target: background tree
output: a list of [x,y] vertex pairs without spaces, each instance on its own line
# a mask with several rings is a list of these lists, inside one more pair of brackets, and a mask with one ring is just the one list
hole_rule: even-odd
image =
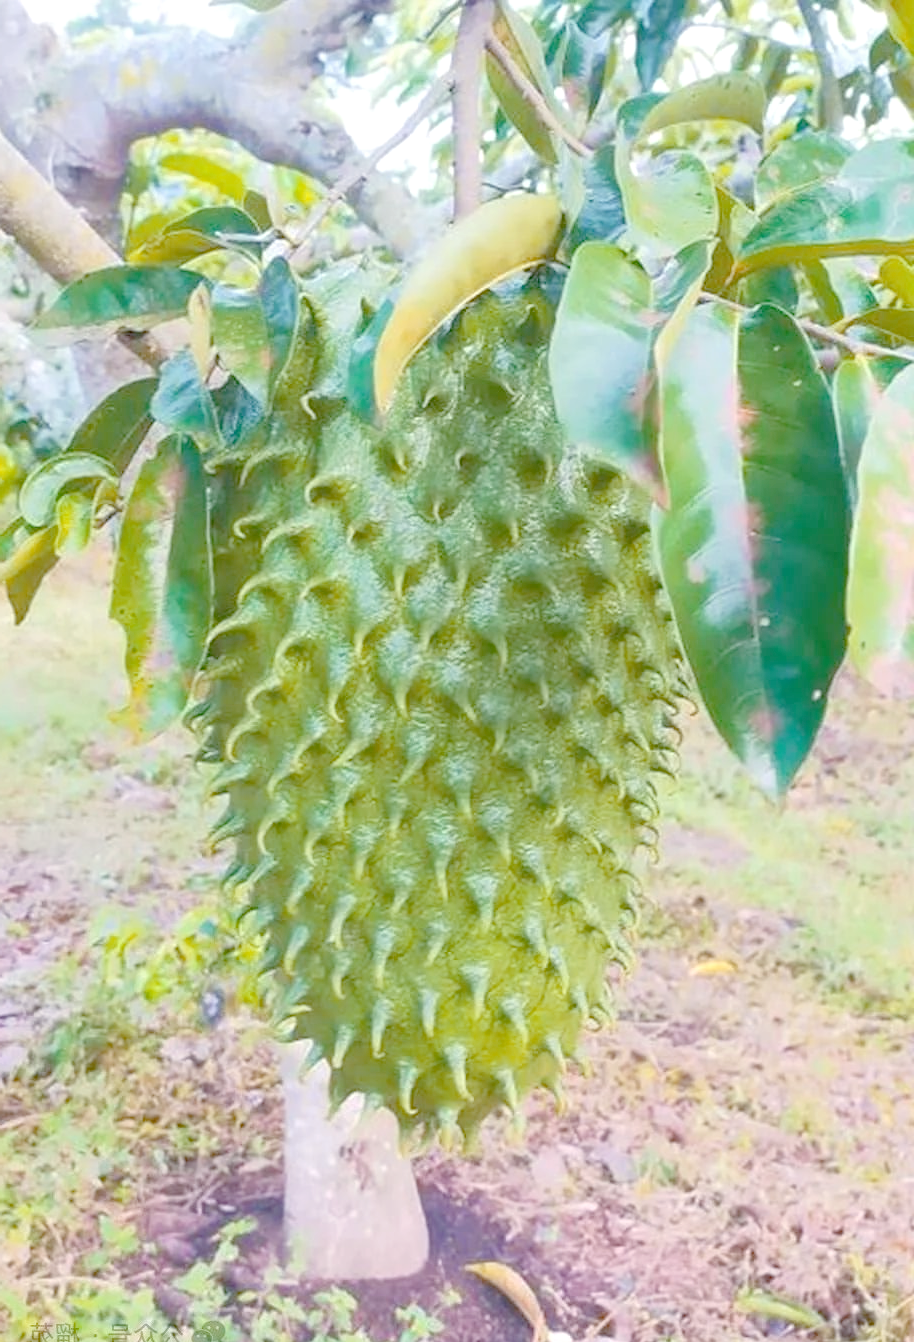
[[[385,363],[380,325],[370,328],[371,396],[383,403],[384,384],[449,315],[520,266],[548,265],[561,296],[549,354],[554,400],[567,436],[635,480],[656,502],[654,526],[662,575],[698,691],[721,733],[770,795],[783,795],[813,742],[848,641],[861,669],[893,693],[910,688],[912,543],[907,470],[912,310],[909,142],[867,138],[868,127],[891,128],[910,99],[909,33],[894,7],[870,44],[856,37],[862,19],[820,6],[541,5],[531,27],[511,9],[478,2],[458,7],[288,3],[248,23],[238,38],[96,31],[63,50],[14,3],[6,3],[0,117],[9,138],[0,158],[0,222],[49,275],[64,283],[103,266],[104,274],[75,281],[41,318],[38,326],[68,338],[81,328],[120,329],[123,345],[163,373],[124,386],[63,450],[30,472],[0,543],[0,574],[21,619],[46,571],[119,512],[134,523],[153,498],[160,526],[122,546],[114,601],[127,632],[134,710],[148,730],[182,709],[213,618],[204,590],[165,635],[184,648],[178,674],[156,680],[162,614],[171,604],[167,580],[153,560],[164,539],[176,571],[200,558],[201,516],[156,492],[169,449],[160,448],[133,483],[130,469],[153,418],[208,450],[233,432],[210,413],[214,370],[249,391],[261,349],[282,347],[282,304],[268,301],[264,277],[311,277],[339,253],[374,249],[389,262],[412,256],[445,222],[441,183],[454,177],[454,214],[473,217],[480,198],[514,187],[559,192],[564,221],[561,241],[520,235],[502,256],[484,222],[455,236],[459,265],[424,282],[425,321]],[[354,72],[420,97],[402,130],[373,156],[359,155],[330,106]],[[434,186],[417,192],[380,169],[381,154],[424,123],[445,132],[433,148]],[[202,296],[212,284],[250,296],[250,323],[232,331]],[[133,334],[164,320],[190,321],[156,341]],[[193,448],[181,457],[182,489],[196,479]],[[54,180],[50,189],[32,174],[16,148]],[[171,353],[186,338],[195,357]],[[261,286],[250,290],[251,258]]]

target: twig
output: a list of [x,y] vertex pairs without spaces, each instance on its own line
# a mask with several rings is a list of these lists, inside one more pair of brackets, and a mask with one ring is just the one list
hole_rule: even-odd
[[454,217],[458,219],[472,212],[481,203],[482,189],[480,86],[482,62],[495,10],[495,0],[464,0],[456,37],[451,68],[452,89],[454,158]]
[[499,65],[518,91],[533,108],[543,122],[575,152],[584,157],[591,157],[595,151],[566,128],[556,116],[538,89],[534,86],[514,60],[509,51],[494,33],[490,33],[486,41],[486,48]]
[[[883,358],[895,357],[914,363],[914,355],[903,354],[896,350],[863,341],[858,341],[834,329],[805,318],[795,318],[798,326],[809,336],[825,343],[837,346],[851,353]],[[701,301],[714,303],[743,315],[751,310],[746,306],[703,290],[700,295]]]
[[314,210],[295,239],[295,249],[288,260],[293,268],[302,264],[307,255],[306,241],[327,217],[333,208],[342,201],[349,192],[369,175],[386,156],[411,136],[427,119],[441,101],[447,96],[452,86],[452,76],[448,74],[437,80],[428,91],[414,110],[395,133],[365,159],[353,167],[340,178],[334,188]]
[[834,67],[827,37],[814,0],[797,0],[797,4],[808,32],[812,48],[819,68],[820,78],[820,97],[822,128],[834,133],[840,133],[844,118],[842,92]]

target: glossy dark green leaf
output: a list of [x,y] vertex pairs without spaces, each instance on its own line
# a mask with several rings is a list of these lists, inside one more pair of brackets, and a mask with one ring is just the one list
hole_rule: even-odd
[[53,520],[58,496],[69,486],[81,481],[94,481],[105,479],[116,485],[119,476],[105,460],[87,453],[61,453],[35,467],[29,474],[20,489],[18,503],[20,515],[28,525],[37,528],[47,526]]
[[299,315],[299,296],[296,281],[287,262],[282,258],[274,258],[266,268],[257,289],[245,290],[218,284],[212,291],[210,320],[212,342],[223,364],[253,396],[265,406],[269,404],[277,381],[286,366],[293,346]]
[[632,9],[632,0],[589,0],[580,7],[575,16],[577,24],[587,35],[598,36],[602,34],[611,26],[630,17]]
[[150,410],[155,419],[167,429],[190,435],[203,447],[210,448],[221,444],[219,429],[211,393],[201,378],[196,362],[189,350],[181,350],[164,364],[161,370],[158,386],[150,405]]
[[70,341],[76,333],[90,331],[94,334],[108,334],[121,330],[147,330],[160,322],[184,315],[191,294],[198,285],[208,282],[201,276],[175,267],[124,265],[97,270],[67,286],[32,326],[50,341]]
[[713,238],[717,232],[719,217],[717,195],[708,169],[698,157],[688,152],[669,152],[648,159],[633,168],[633,151],[648,115],[662,100],[654,95],[646,95],[623,103],[618,112],[615,148],[615,174],[623,200],[628,230],[633,241],[659,256],[672,255],[694,242]]
[[690,0],[640,0],[633,8],[637,20],[635,64],[642,89],[649,91],[662,72],[667,60],[672,53],[686,22]]
[[850,656],[858,670],[883,692],[899,698],[914,695],[914,470],[911,451],[914,440],[914,367],[909,367],[894,378],[875,406],[862,449],[858,471],[859,500],[853,528],[847,602]]
[[835,177],[813,183],[775,201],[744,240],[735,257],[740,275],[765,266],[801,263],[811,259],[862,254],[885,255],[914,255],[914,141],[872,142],[846,160]]
[[223,386],[212,392],[212,400],[215,408],[219,431],[222,440],[227,447],[236,448],[248,440],[264,421],[264,407],[234,377],[230,377]]
[[119,476],[124,472],[152,426],[151,401],[158,385],[158,378],[144,378],[122,385],[107,396],[92,409],[76,430],[65,452],[89,453],[110,463]]
[[828,132],[807,129],[779,143],[762,159],[757,171],[755,185],[756,206],[763,210],[776,199],[819,181],[834,177],[853,153],[852,147]]
[[130,685],[130,701],[122,716],[138,735],[152,735],[168,726],[183,710],[204,649],[212,613],[212,576],[206,484],[200,456],[190,438],[175,434],[161,442],[155,456],[142,465],[123,516],[111,597],[111,616],[122,625],[126,638],[125,664]]
[[396,299],[387,297],[370,317],[363,329],[353,341],[348,364],[345,388],[345,396],[351,410],[367,423],[377,422],[378,408],[375,401],[374,364],[377,345],[394,309]]
[[615,242],[620,238],[626,227],[625,210],[615,170],[615,150],[613,144],[603,144],[583,167],[583,202],[573,219],[566,246],[571,253],[584,242],[592,241]]
[[549,353],[550,374],[557,415],[569,439],[604,457],[656,493],[661,483],[654,442],[655,430],[648,409],[653,391],[652,355],[660,334],[681,309],[694,302],[709,262],[710,246],[703,242],[686,251],[653,282],[644,269],[613,244],[589,242],[576,249],[559,305]]
[[169,224],[156,235],[146,240],[131,251],[129,259],[132,263],[143,264],[167,262],[181,263],[225,247],[234,247],[256,256],[262,250],[262,243],[258,241],[260,230],[255,220],[243,210],[230,206],[201,208]]
[[602,36],[595,37],[587,33],[572,19],[568,19],[558,41],[554,62],[559,78],[572,109],[580,112],[586,121],[592,117],[602,94],[607,58],[607,42]]
[[844,596],[849,518],[842,464],[829,394],[808,341],[789,315],[769,305],[747,315],[710,303],[688,313],[679,337],[659,358],[662,416],[661,451],[670,504],[668,512],[655,511],[655,529],[663,577],[699,691],[718,730],[761,787],[772,796],[783,794],[806,756],[822,720],[827,692],[845,650]]

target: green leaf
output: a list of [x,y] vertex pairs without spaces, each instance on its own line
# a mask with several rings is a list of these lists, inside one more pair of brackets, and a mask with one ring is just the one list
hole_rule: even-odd
[[605,144],[584,164],[583,175],[584,199],[571,227],[567,242],[568,251],[572,252],[583,243],[589,241],[615,242],[620,238],[626,227],[624,203],[615,172],[615,152],[613,144]]
[[817,258],[865,254],[914,255],[914,141],[872,142],[847,160],[833,179],[819,181],[776,200],[741,244],[737,256],[737,273],[743,275],[764,266],[798,263]]
[[44,313],[33,324],[32,330],[39,331],[51,342],[71,340],[77,332],[90,328],[94,334],[109,334],[122,329],[139,331],[148,329],[160,322],[182,316],[185,312],[190,295],[199,284],[209,282],[199,275],[171,266],[151,267],[124,265],[97,270],[67,286]]
[[234,377],[230,377],[223,386],[212,392],[212,399],[215,409],[220,437],[227,447],[236,448],[246,441],[264,421],[264,407]]
[[822,1329],[828,1326],[824,1317],[817,1311],[797,1301],[759,1289],[747,1289],[739,1293],[734,1302],[735,1308],[744,1313],[781,1321],[805,1329]]
[[681,87],[657,102],[645,118],[640,133],[645,136],[675,125],[705,120],[733,120],[749,126],[758,134],[762,134],[766,101],[763,86],[752,76],[738,71],[714,76]]
[[[521,71],[536,89],[559,124],[569,126],[567,114],[556,98],[541,45],[532,26],[503,0],[499,0],[492,25],[493,31]],[[553,164],[557,161],[553,132],[537,110],[523,95],[493,57],[486,54],[486,74],[494,95],[504,113],[538,156]]]
[[880,396],[880,387],[871,369],[869,360],[861,354],[841,360],[831,384],[842,463],[852,511],[856,509],[858,493],[857,484],[857,472],[861,451],[871,419]]
[[158,384],[158,378],[151,377],[139,379],[121,386],[107,396],[92,409],[76,430],[65,451],[69,453],[89,453],[108,462],[119,476],[124,472],[152,426],[151,401]]
[[704,702],[721,735],[769,796],[784,793],[812,744],[823,716],[827,691],[844,653],[844,587],[847,568],[848,506],[838,442],[828,390],[806,338],[789,315],[769,305],[744,316],[712,303],[691,311],[679,339],[658,358],[661,387],[661,455],[670,501],[668,513],[655,509],[655,532],[663,575],[681,638]]
[[646,95],[623,103],[618,112],[615,158],[615,174],[622,195],[629,232],[635,243],[658,255],[672,255],[694,242],[715,237],[718,225],[718,201],[713,181],[706,167],[695,155],[685,152],[670,152],[651,158],[635,173],[632,164],[633,150],[646,117],[660,102],[655,95]]
[[130,252],[129,261],[139,264],[188,261],[218,249],[234,247],[248,254],[258,255],[263,247],[259,240],[260,230],[255,220],[243,210],[230,206],[201,208],[169,224],[154,236],[145,240]]
[[190,434],[202,447],[209,448],[220,445],[219,428],[211,394],[201,377],[192,353],[188,350],[181,350],[164,364],[161,370],[157,389],[151,401],[150,410],[156,420],[166,428],[181,433]]
[[875,407],[862,448],[858,472],[859,500],[852,533],[847,605],[850,657],[860,673],[884,693],[897,697],[914,695],[914,473],[910,448],[914,439],[914,368],[909,367],[895,377]]
[[218,284],[211,295],[211,339],[223,364],[253,396],[265,406],[269,404],[277,381],[289,360],[295,337],[300,309],[297,285],[287,262],[282,258],[274,258],[267,267],[256,290],[245,290]]
[[820,181],[834,177],[853,153],[851,147],[826,131],[805,130],[776,145],[758,166],[755,183],[755,197],[757,208],[763,209],[778,198]]
[[873,329],[895,337],[907,344],[914,342],[914,308],[885,308],[877,306],[856,314],[840,323],[840,329],[847,329],[855,325],[865,325]]
[[255,222],[262,232],[267,232],[273,228],[273,224],[267,199],[262,193],[254,191],[246,191],[242,203],[244,210]]
[[681,255],[653,284],[646,271],[611,243],[587,242],[576,250],[559,304],[549,352],[550,373],[557,415],[570,439],[621,468],[656,493],[661,485],[649,408],[653,388],[652,353],[666,322],[679,307],[694,303],[709,261],[709,244],[701,243]]
[[130,702],[120,716],[140,735],[152,735],[168,726],[182,712],[203,653],[212,613],[212,572],[205,477],[199,453],[188,437],[173,434],[161,443],[155,456],[142,465],[123,517],[111,597],[111,616],[123,627],[126,638],[125,662],[130,685]]
[[602,95],[607,58],[607,42],[587,33],[572,19],[568,19],[559,37],[555,58],[555,66],[569,102],[573,109],[580,109],[587,121],[592,117]]
[[689,0],[640,0],[633,8],[637,18],[635,64],[642,89],[649,90],[662,72],[667,60],[673,51],[686,22]]
[[186,152],[172,152],[159,159],[159,167],[188,175],[199,181],[209,184],[233,200],[242,202],[247,191],[247,187],[242,176],[224,165],[203,155]]
[[58,497],[65,488],[75,482],[102,479],[116,484],[119,477],[109,464],[100,458],[87,453],[61,453],[35,467],[26,478],[20,490],[18,503],[21,516],[28,525],[37,528],[49,525],[53,520]]

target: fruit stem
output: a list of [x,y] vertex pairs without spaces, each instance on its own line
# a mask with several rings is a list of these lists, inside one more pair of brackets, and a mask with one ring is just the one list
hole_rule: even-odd
[[455,41],[451,70],[453,85],[452,97],[454,152],[454,218],[458,219],[472,213],[482,201],[482,184],[480,82],[486,42],[490,34],[496,0],[464,0]]

